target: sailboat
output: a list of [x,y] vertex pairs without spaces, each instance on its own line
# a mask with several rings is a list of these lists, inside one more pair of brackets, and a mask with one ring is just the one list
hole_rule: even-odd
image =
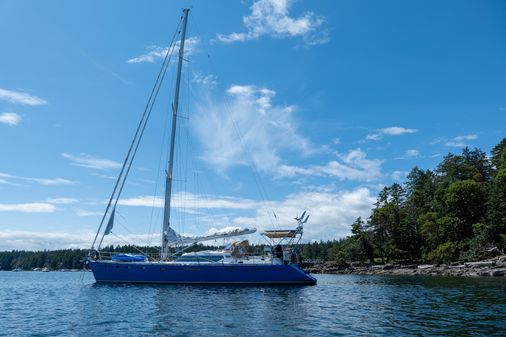
[[178,115],[179,92],[189,9],[183,9],[180,23],[181,27],[175,90],[172,108],[172,119],[168,165],[166,173],[163,224],[160,257],[155,258],[147,254],[114,254],[101,251],[102,242],[105,236],[110,234],[113,227],[116,208],[119,198],[138,146],[138,142],[144,131],[145,124],[142,119],[130,147],[94,240],[86,260],[97,282],[130,283],[197,284],[283,284],[312,285],[316,284],[316,279],[301,268],[301,252],[299,245],[303,232],[303,227],[309,217],[305,212],[295,218],[298,226],[292,230],[273,230],[260,233],[270,244],[260,256],[250,256],[247,250],[250,243],[246,240],[235,242],[221,250],[203,251],[190,253],[170,254],[171,247],[190,246],[198,242],[245,235],[255,233],[256,229],[252,228],[238,229],[227,232],[197,237],[190,237],[178,234],[170,226],[171,205],[176,124]]

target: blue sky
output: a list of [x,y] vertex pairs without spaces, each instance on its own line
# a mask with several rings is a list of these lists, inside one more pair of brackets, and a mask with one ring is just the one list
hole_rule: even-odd
[[[191,8],[189,24],[179,124],[173,226],[178,231],[196,236],[229,227],[285,228],[293,225],[292,217],[306,209],[312,214],[305,231],[306,240],[325,240],[348,235],[350,223],[358,216],[367,217],[380,187],[402,179],[413,166],[433,169],[444,155],[470,145],[488,151],[506,135],[506,3],[502,1],[274,1],[131,1],[49,1],[5,0],[0,3],[0,125],[0,249],[46,249],[89,246],[159,68],[162,56],[173,34],[183,7]],[[169,70],[119,206],[114,233],[128,242],[158,244],[162,211],[159,196],[163,194],[163,180],[175,68],[174,63]],[[107,242],[122,243],[116,236],[110,236]]]

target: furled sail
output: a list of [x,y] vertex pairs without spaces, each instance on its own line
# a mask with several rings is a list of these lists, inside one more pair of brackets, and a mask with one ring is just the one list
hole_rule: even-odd
[[188,245],[200,242],[218,239],[225,238],[234,237],[243,235],[255,233],[257,228],[239,228],[224,232],[217,232],[209,235],[192,237],[188,236],[184,236],[177,233],[171,228],[169,228],[168,237],[168,244],[172,247],[184,245]]
[[115,208],[114,208],[112,212],[106,228],[104,234],[105,235],[106,235],[110,234],[114,224]]

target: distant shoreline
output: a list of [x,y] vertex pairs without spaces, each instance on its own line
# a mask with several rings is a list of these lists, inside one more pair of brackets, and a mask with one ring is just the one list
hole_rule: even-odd
[[459,276],[474,277],[478,276],[499,277],[506,277],[506,255],[502,255],[491,259],[473,262],[431,265],[429,264],[395,264],[373,265],[344,265],[333,262],[327,262],[315,265],[305,268],[307,272],[315,274],[341,274],[364,275],[410,275],[433,276]]

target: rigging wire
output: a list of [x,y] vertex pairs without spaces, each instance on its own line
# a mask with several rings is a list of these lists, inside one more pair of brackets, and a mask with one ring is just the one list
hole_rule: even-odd
[[[182,78],[184,91],[180,99],[182,108],[180,113],[177,117],[181,119],[181,122],[177,124],[178,132],[176,132],[177,140],[175,144],[176,145],[175,168],[175,175],[181,178],[173,180],[175,184],[174,189],[177,193],[173,194],[177,206],[175,214],[176,213],[178,220],[178,225],[177,229],[180,234],[184,233],[186,220],[189,207],[188,200],[188,177],[190,157],[189,155],[184,156],[183,153],[188,153],[188,140],[189,136],[188,129],[188,123],[184,123],[188,120],[188,112],[185,108],[187,107],[187,96],[184,95],[184,92],[189,84],[189,63],[184,64],[187,69],[184,74],[186,76]],[[186,115],[183,113],[186,111]]]
[[[212,190],[208,181],[205,176],[200,180],[200,174],[205,175],[205,171],[200,169],[200,166],[194,162],[195,191],[196,199],[195,197],[196,209],[205,208],[205,204],[200,203],[200,197],[202,196],[206,198],[211,194],[207,192]],[[206,208],[206,214],[203,216],[201,211],[196,212],[194,220],[196,225],[201,221],[205,219],[208,224],[208,231],[212,227],[216,228],[222,225],[215,220],[224,214],[219,214],[215,208]],[[191,137],[188,137],[189,143],[189,148],[188,150],[192,159],[198,157],[195,150]],[[197,96],[190,87],[190,91],[189,95],[193,97]]]
[[[199,168],[195,161],[191,161],[190,158],[197,158],[190,133],[190,129],[188,121],[190,120],[190,102],[192,101],[193,93],[190,85],[192,72],[191,69],[192,63],[185,59],[186,70],[183,79],[183,95],[181,99],[182,110],[186,111],[186,115],[182,114],[178,117],[186,121],[186,123],[178,123],[180,130],[177,134],[178,140],[176,143],[178,152],[185,151],[186,156],[177,156],[185,159],[176,164],[178,172],[184,172],[184,178],[177,182],[181,193],[178,194],[178,200],[180,200],[179,224],[178,228],[180,233],[184,233],[186,221],[188,218],[190,208],[198,211],[191,212],[194,220],[194,225],[197,226],[200,219],[200,190],[190,197],[188,187],[189,187],[188,172],[193,171],[195,180],[193,182],[194,187],[199,188],[200,186],[197,180]],[[216,227],[215,216],[210,216],[210,225]]]
[[[174,41],[181,24],[181,19],[169,47],[160,71],[143,114],[130,148],[123,164],[121,172],[119,176],[98,230],[92,245],[92,250],[94,246],[105,219],[112,204],[112,210],[114,211],[117,205],[128,175],[142,138],[150,115],[159,91],[175,47]],[[250,157],[256,185],[261,198],[267,203],[268,199],[268,195],[259,173],[255,165],[252,152],[246,143],[244,135],[241,131],[237,122],[233,118],[231,113],[228,113],[232,123],[233,129],[239,139],[243,152]],[[185,213],[186,205],[185,200],[181,200],[181,211],[179,212],[180,224],[184,224]],[[188,166],[188,162],[177,164],[177,169],[182,172],[184,165],[187,173]],[[177,150],[182,153],[182,146],[181,142],[177,142]],[[228,101],[224,103],[229,112],[232,110]],[[180,193],[180,200],[186,195],[186,188],[182,193]],[[105,235],[105,231],[98,246],[99,250]],[[273,226],[272,216],[269,212],[269,220]],[[274,217],[277,223],[277,218],[273,210],[271,210]],[[186,178],[183,185],[186,187]],[[119,189],[116,196],[116,191],[119,185]],[[152,220],[153,213],[152,211],[150,223]],[[211,63],[210,56],[207,60]],[[189,78],[186,83],[189,84]],[[189,100],[188,102],[188,111],[189,109]],[[114,204],[111,202],[115,199]],[[155,191],[158,189],[156,185]],[[187,72],[188,77],[190,72]],[[189,141],[185,143],[188,145]]]
[[[197,204],[197,209],[206,206],[201,204],[198,196],[203,196],[207,197],[210,193],[211,189],[208,180],[205,176],[205,171],[197,164],[195,164],[195,185],[197,197],[195,201]],[[224,214],[217,213],[219,212],[215,209],[208,209],[204,215],[202,212],[196,212],[194,220],[196,225],[205,219],[208,224],[208,231],[212,227],[216,228],[221,225],[215,220]],[[196,31],[198,36],[202,36],[202,31],[199,27],[199,20],[195,16],[193,12],[189,12],[193,22],[192,26]],[[197,157],[191,138],[189,138],[190,147],[189,150],[193,157]],[[188,97],[197,97],[192,87],[188,86]],[[204,50],[206,55],[210,58],[208,51]],[[188,100],[188,107],[191,101],[197,101],[195,100]],[[201,180],[199,174],[204,175]]]
[[[162,213],[162,209],[158,207],[154,207],[157,199],[158,188],[160,183],[160,175],[162,171],[161,168],[162,163],[167,161],[168,154],[164,149],[169,146],[168,128],[162,127],[163,132],[162,133],[161,142],[158,159],[156,181],[153,196],[150,215],[149,226],[149,235],[147,239],[146,246],[150,246],[153,239],[155,233],[152,232],[153,222],[154,218],[161,219]],[[161,124],[163,126],[168,125],[168,119],[170,114],[163,114],[164,118]],[[171,83],[169,92],[173,91],[175,79]],[[155,208],[157,213],[155,216]]]
[[[245,141],[245,137],[240,128],[237,122],[233,117],[233,111],[231,107],[230,99],[227,96],[224,101],[227,112],[227,116],[231,122],[236,136],[243,151],[251,162],[251,166],[253,173],[254,181],[258,190],[260,197],[265,203],[267,205],[270,200],[269,195],[264,185],[260,174],[255,164],[254,158],[252,152]],[[268,215],[268,219],[272,226],[276,229],[279,227],[279,224],[276,217],[273,218],[274,211],[271,207]],[[209,54],[207,59],[212,69],[215,69],[214,64],[210,55]]]
[[[182,132],[181,136],[183,140],[180,139],[180,152],[186,151],[187,154],[189,151],[189,117],[190,111],[189,104],[190,100],[189,98],[190,74],[191,63],[187,62],[186,66],[188,70],[184,73],[186,78],[183,78],[184,84],[183,88],[184,88],[187,94],[183,94],[182,111],[186,111],[186,115],[181,117],[184,123],[180,123],[180,128]],[[180,227],[180,233],[184,233],[189,207],[191,207],[188,202],[188,173],[190,170],[190,155],[182,156],[178,157],[185,159],[181,163],[181,169],[184,174],[181,190],[182,192],[181,197],[182,201],[181,206],[182,207]]]
[[[230,101],[227,97],[225,100],[225,106],[228,111],[228,117],[232,123],[234,131],[239,140],[240,145],[243,151],[251,161],[254,179],[257,189],[259,193],[260,197],[265,203],[267,205],[270,200],[269,195],[262,180],[261,176],[255,164],[254,158],[252,152],[245,141],[245,138],[239,127],[238,123],[233,119],[231,106],[230,105]],[[274,211],[271,207],[268,207],[270,211],[268,214],[269,221],[275,229],[279,228],[279,223]],[[209,52],[206,51],[207,56],[207,60],[210,66],[214,73],[215,68],[214,63]],[[198,20],[195,19],[193,25],[196,30],[200,31],[199,29]],[[190,12],[190,14],[194,19],[194,14]]]
[[[245,136],[241,130],[238,123],[233,117],[233,111],[231,107],[230,99],[227,96],[225,99],[225,107],[228,113],[227,112],[228,117],[232,123],[233,129],[235,133],[237,138],[239,139],[239,143],[243,151],[251,162],[251,168],[253,172],[254,180],[261,198],[265,202],[266,206],[270,200],[269,196],[256,165],[253,154],[246,141]],[[268,215],[269,221],[276,230],[279,224],[275,216],[275,222],[272,221],[272,215],[275,214],[273,209],[271,207]],[[208,59],[210,64],[213,64],[211,57],[209,55]]]
[[124,243],[125,243],[130,246],[131,246],[136,250],[145,256],[149,258],[148,259],[154,260],[154,259],[151,255],[146,252],[143,251],[139,248],[133,243],[128,241],[123,238],[112,232],[109,233],[111,234]]
[[[161,85],[165,76],[168,65],[172,57],[175,46],[175,38],[180,32],[180,28],[182,20],[182,15],[167,50],[163,63],[151,92],[135,134],[122,166],[121,170],[101,221],[99,228],[92,244],[91,250],[93,250],[97,239],[113,201],[115,199],[114,205],[112,209],[114,210],[117,204],[134,159],[150,115],[159,92]],[[100,249],[102,243],[106,232],[104,231],[97,249]],[[117,195],[116,193],[118,186],[120,186]]]
[[[190,115],[189,101],[190,103],[189,95],[191,62],[187,62],[187,66],[185,87],[186,95],[183,95],[183,110],[184,112],[186,109],[186,123],[181,123],[184,131],[184,138],[185,142],[184,145],[187,152],[189,147],[189,121]],[[188,200],[187,196],[189,192],[188,185],[188,174],[190,166],[190,157],[185,155],[185,165],[184,169],[185,175],[183,192],[185,197],[184,198],[184,208],[186,211],[183,217],[181,224],[181,233],[184,233],[185,227],[188,211],[188,204]]]
[[[144,251],[135,245],[135,243],[129,241],[124,238],[121,237],[111,231],[111,234],[117,238],[124,243],[125,243],[132,247],[139,252],[150,259],[154,260],[154,258],[146,251]],[[130,234],[133,235],[134,233],[129,230],[120,220],[118,224]],[[126,219],[120,212],[116,211],[120,218],[126,221]],[[148,248],[148,246],[145,247]]]

